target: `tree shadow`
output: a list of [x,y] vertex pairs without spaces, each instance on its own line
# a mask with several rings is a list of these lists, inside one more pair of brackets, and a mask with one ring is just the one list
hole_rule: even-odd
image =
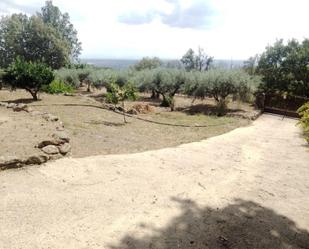
[[285,216],[278,214],[273,210],[262,206],[254,202],[240,199],[236,199],[234,203],[227,206],[221,209],[215,209],[208,207],[200,208],[194,201],[175,198],[172,199],[180,205],[181,213],[178,217],[171,220],[167,226],[161,229],[153,228],[144,224],[140,224],[143,229],[150,229],[152,235],[142,237],[142,238],[129,235],[124,236],[118,245],[111,245],[110,249],[144,249],[148,248],[157,249],[188,249],[192,248],[199,249],[209,248],[213,249],[220,248],[227,249],[231,248],[244,249],[283,249],[285,248],[294,249],[298,248],[309,249],[309,235],[308,231],[298,228],[294,222]]
[[4,101],[3,102],[10,103],[21,104],[19,103],[25,104],[36,103],[41,101],[41,99],[35,100],[32,98],[19,98],[21,99],[17,99]]
[[[183,112],[190,115],[200,114],[209,115],[218,115],[219,113],[217,106],[208,104],[195,104],[190,106],[184,107],[180,107],[176,108],[176,112],[177,111]],[[245,113],[245,111],[241,109],[237,109],[227,108],[225,111],[225,113],[237,113],[235,112],[241,113]]]

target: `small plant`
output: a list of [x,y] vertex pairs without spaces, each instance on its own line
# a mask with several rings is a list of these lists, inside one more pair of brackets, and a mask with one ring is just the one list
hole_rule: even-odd
[[124,123],[127,123],[126,119],[125,110],[125,105],[124,101],[127,100],[136,100],[137,96],[135,87],[131,84],[125,84],[124,86],[120,86],[115,83],[111,83],[110,85],[109,83],[109,91],[107,94],[107,102],[112,103],[116,106],[117,104],[121,103],[122,106],[121,107],[123,115]]
[[54,75],[52,69],[46,65],[42,63],[25,62],[17,57],[17,60],[9,66],[4,77],[5,83],[9,84],[13,89],[20,88],[24,89],[29,92],[32,96],[34,100],[38,100],[37,94],[41,89],[43,85],[46,85],[52,82],[54,78]]
[[42,87],[42,91],[46,92],[50,94],[56,94],[67,93],[71,93],[73,92],[73,88],[72,86],[65,83],[59,80],[53,80],[49,85],[45,85]]
[[301,117],[299,124],[303,127],[307,142],[309,143],[309,102],[307,102],[307,103],[300,107],[297,111],[298,113]]

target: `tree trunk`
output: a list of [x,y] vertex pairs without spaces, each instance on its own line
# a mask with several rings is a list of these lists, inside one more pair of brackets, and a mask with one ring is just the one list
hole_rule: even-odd
[[38,90],[24,89],[30,93],[34,101],[37,101],[38,99],[38,95],[37,97]]

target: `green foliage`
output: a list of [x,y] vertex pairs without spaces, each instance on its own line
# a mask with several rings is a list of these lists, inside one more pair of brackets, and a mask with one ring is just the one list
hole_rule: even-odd
[[41,90],[50,94],[55,94],[68,93],[72,93],[74,89],[73,88],[72,86],[65,83],[61,81],[57,80],[53,80],[49,85],[44,85]]
[[41,12],[37,14],[43,21],[48,26],[52,27],[65,44],[66,43],[69,47],[69,54],[71,59],[77,59],[82,49],[81,44],[78,40],[77,36],[77,32],[74,27],[72,23],[70,22],[70,18],[68,13],[62,13],[58,7],[53,5],[52,1],[46,1],[45,6],[41,8]]
[[144,58],[135,65],[134,64],[134,69],[138,71],[147,70],[148,68],[148,70],[160,67],[163,63],[162,62],[159,58],[155,57],[151,58],[147,57],[144,57]]
[[306,137],[307,142],[309,143],[309,102],[308,102],[302,106],[298,109],[298,113],[301,117],[300,122],[299,122],[302,126],[304,130],[304,133]]
[[291,40],[285,45],[281,39],[272,46],[267,47],[265,52],[261,55],[256,72],[262,75],[264,84],[261,85],[260,89],[265,92],[287,92],[288,94],[300,96],[309,97],[309,39],[306,39],[301,43],[295,40]]
[[5,16],[0,19],[0,67],[6,68],[14,61],[16,57],[20,57],[26,61],[39,62],[45,63],[54,69],[58,69],[68,64],[72,58],[76,58],[80,52],[80,44],[77,39],[77,34],[69,20],[68,14],[62,14],[58,8],[52,5],[52,1],[47,1],[46,6],[42,8],[42,12],[35,15],[29,16],[22,14],[14,14],[10,16]]
[[199,47],[198,50],[197,54],[195,54],[194,50],[190,48],[182,58],[181,61],[187,71],[197,70],[198,71],[206,71],[210,69],[211,64],[213,61],[213,57],[207,55],[202,48]]
[[18,58],[15,62],[10,65],[6,72],[4,79],[7,84],[11,85],[13,89],[20,88],[24,89],[29,92],[32,96],[34,100],[37,100],[37,94],[40,90],[43,85],[46,85],[53,81],[54,77],[53,71],[46,64],[38,63],[26,62]]
[[61,81],[67,84],[68,84],[74,88],[75,88],[79,87],[80,83],[79,79],[78,72],[76,69],[72,69],[62,68],[60,69],[55,71],[55,78],[59,81]]
[[192,72],[188,75],[188,79],[184,88],[185,93],[196,98],[213,97],[217,101],[219,113],[223,115],[226,105],[226,98],[231,95],[233,95],[237,98],[242,101],[248,101],[250,96],[252,95],[260,81],[258,77],[252,76],[241,70],[233,70],[213,69],[206,72]]
[[125,112],[124,100],[136,100],[137,98],[136,89],[133,85],[129,83],[122,86],[119,86],[119,85],[115,83],[111,83],[109,86],[109,91],[107,94],[107,102],[112,103],[116,105],[120,102],[122,103],[123,118],[125,123],[126,123]]

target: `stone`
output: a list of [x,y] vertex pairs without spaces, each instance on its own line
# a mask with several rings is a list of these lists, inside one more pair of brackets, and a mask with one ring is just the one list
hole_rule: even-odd
[[61,145],[60,144],[59,149],[60,153],[64,155],[70,152],[71,151],[71,147],[69,143],[65,143]]
[[50,140],[45,140],[40,142],[37,146],[38,148],[42,148],[45,147],[49,145],[53,145],[58,146],[64,143],[64,141],[59,139],[48,139]]
[[15,103],[8,103],[7,106],[7,108],[13,108],[17,106]]
[[46,113],[48,114],[43,114],[43,118],[47,121],[55,122],[59,120],[60,119],[56,116],[51,114]]
[[48,156],[44,154],[37,154],[39,155],[34,155],[29,157],[26,161],[26,164],[40,164],[44,163],[49,160],[49,156]]
[[138,115],[139,113],[136,109],[132,108],[134,109],[131,109],[126,113],[134,115]]
[[51,136],[57,140],[61,140],[67,142],[71,141],[70,140],[69,136],[68,135],[65,131],[57,131]]
[[5,107],[7,107],[8,103],[4,102],[0,102],[0,106]]
[[57,146],[53,145],[49,145],[47,146],[46,146],[40,149],[42,150],[42,151],[49,155],[58,154],[59,152],[59,150]]
[[68,92],[64,93],[64,96],[77,96],[73,93],[66,93]]
[[0,168],[1,170],[13,168],[17,168],[22,166],[24,162],[24,160],[15,156],[0,156]]
[[13,107],[13,111],[17,112],[24,111],[26,111],[24,110],[28,107],[27,106],[26,104],[17,104],[17,105]]

